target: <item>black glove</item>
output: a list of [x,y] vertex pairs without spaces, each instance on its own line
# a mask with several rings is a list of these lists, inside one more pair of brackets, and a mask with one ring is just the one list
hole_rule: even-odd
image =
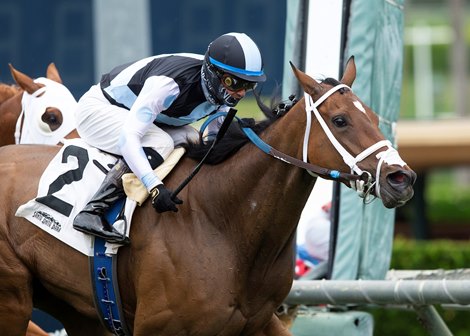
[[159,184],[150,191],[150,194],[152,198],[152,204],[155,209],[158,213],[162,213],[168,211],[178,212],[176,205],[181,204],[184,202],[175,196],[172,200],[171,193],[163,184]]

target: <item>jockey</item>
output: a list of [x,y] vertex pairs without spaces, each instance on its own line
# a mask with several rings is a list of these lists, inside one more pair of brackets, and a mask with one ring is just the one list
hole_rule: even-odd
[[[118,199],[124,196],[121,179],[122,175],[131,171],[138,177],[150,194],[153,206],[157,212],[178,211],[176,205],[183,202],[176,197],[171,199],[171,193],[153,171],[158,166],[169,156],[176,146],[185,141],[199,141],[199,133],[189,124],[219,111],[227,111],[234,106],[258,83],[266,81],[261,54],[255,42],[244,33],[228,33],[219,37],[209,44],[205,55],[191,54],[167,54],[149,57],[138,61],[119,66],[102,76],[100,83],[93,86],[80,98],[76,112],[77,130],[80,136],[89,144],[102,150],[123,157],[108,173],[99,189],[82,211],[75,217],[73,227],[77,230],[104,238],[110,242],[126,244],[130,242],[126,236],[115,229],[104,218],[105,211]],[[214,123],[208,134],[216,134],[221,123]]]

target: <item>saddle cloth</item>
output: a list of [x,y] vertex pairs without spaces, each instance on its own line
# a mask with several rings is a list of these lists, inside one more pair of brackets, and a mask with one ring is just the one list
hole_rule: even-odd
[[[39,183],[37,197],[20,206],[17,210],[15,215],[26,219],[43,230],[80,252],[88,256],[93,256],[93,240],[91,236],[75,230],[72,225],[75,217],[97,191],[109,170],[117,161],[116,157],[101,151],[88,145],[81,139],[70,139],[64,141],[64,145],[51,161],[41,177]],[[131,217],[136,205],[141,205],[148,196],[148,192],[135,175],[131,173],[123,176],[124,189],[127,196],[125,207],[125,214],[129,224],[125,233],[129,233]],[[177,148],[163,164],[155,170],[161,181],[168,174],[184,153],[184,148]],[[107,243],[107,253],[116,253],[120,245]],[[118,225],[117,230],[122,229]]]

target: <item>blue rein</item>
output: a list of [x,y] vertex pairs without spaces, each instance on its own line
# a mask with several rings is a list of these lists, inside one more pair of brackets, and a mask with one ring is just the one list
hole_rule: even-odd
[[[246,127],[241,127],[246,136],[260,149],[267,154],[270,154],[272,147],[265,143],[262,139],[257,136],[255,132],[251,129]],[[227,112],[218,112],[214,114],[209,116],[201,126],[200,129],[200,134],[203,134],[204,131],[207,127],[213,120],[223,116],[225,117],[227,114]],[[239,117],[235,116],[234,118],[241,124],[241,120]]]
[[[292,157],[273,148],[262,140],[251,128],[240,126],[242,130],[252,143],[265,153],[285,162],[310,171],[321,177],[337,180],[342,178],[346,180],[352,181],[368,179],[368,176],[358,175],[340,172],[336,170],[332,170],[310,164]],[[227,112],[217,112],[207,118],[200,128],[200,133],[202,134],[209,124],[215,119],[222,116],[226,116]],[[241,125],[241,119],[236,116],[235,117]]]

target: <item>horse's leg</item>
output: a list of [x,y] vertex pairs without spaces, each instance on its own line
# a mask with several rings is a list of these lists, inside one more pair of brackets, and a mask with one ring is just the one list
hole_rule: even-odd
[[0,332],[2,336],[24,336],[26,332],[33,308],[32,299],[31,275],[24,265],[18,260],[8,244],[4,241],[1,241],[0,246]]
[[264,329],[260,332],[255,335],[257,336],[292,336],[292,334],[279,319],[274,313],[271,319]]

